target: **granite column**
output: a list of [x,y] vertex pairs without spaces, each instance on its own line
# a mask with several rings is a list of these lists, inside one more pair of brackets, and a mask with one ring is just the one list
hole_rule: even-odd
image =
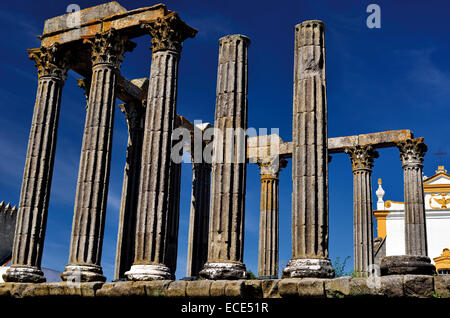
[[261,182],[260,220],[259,237],[258,270],[258,278],[263,278],[278,279],[279,241],[279,171],[287,165],[287,161],[277,157],[258,161],[258,165],[260,170]]
[[131,266],[133,262],[136,219],[136,214],[138,202],[139,185],[140,177],[140,167],[142,152],[142,147],[144,132],[143,107],[139,104],[147,101],[135,101],[120,105],[121,111],[125,114],[128,128],[128,140],[126,160],[124,172],[120,211],[116,257],[115,270],[115,280],[125,278],[124,274]]
[[370,268],[374,264],[373,245],[373,219],[372,212],[373,208],[372,195],[372,182],[371,177],[374,158],[378,158],[378,152],[371,146],[355,146],[344,150],[350,155],[353,173],[353,222],[354,244],[354,271],[358,277],[368,277]]
[[101,265],[100,267],[108,190],[115,105],[115,93],[116,83],[124,53],[127,48],[127,39],[119,35],[117,31],[113,29],[106,32],[96,34],[93,38],[85,39],[85,43],[91,47],[92,73],[81,153],[73,220],[69,260],[64,272],[61,276],[63,280],[92,281],[104,281]]
[[172,140],[173,131],[176,126],[176,112],[178,65],[183,41],[189,37],[194,37],[197,31],[184,23],[174,12],[165,17],[141,23],[152,35],[152,60],[145,118],[140,181],[137,212],[134,261],[129,271],[124,274],[129,280],[140,280],[169,279],[173,278],[173,266],[174,254],[173,247],[170,243],[170,238],[178,220],[174,212],[173,205],[179,195],[175,186],[177,170],[171,158],[171,149],[176,141]]
[[246,36],[236,34],[224,37],[219,40],[219,59],[216,96],[215,122],[214,126],[217,132],[214,136],[213,147],[211,199],[210,214],[208,260],[199,276],[208,279],[236,279],[245,278],[247,274],[243,258],[245,207],[246,175],[246,162],[247,142],[246,138],[247,120],[247,89],[248,75],[247,52],[250,41]]
[[38,72],[38,87],[28,144],[23,177],[14,239],[11,265],[4,275],[4,280],[8,282],[44,282],[45,278],[41,268],[41,262],[43,250],[54,161],[62,90],[67,72],[67,62],[59,44],[29,51],[29,57],[35,61]]
[[383,259],[381,265],[381,275],[400,274],[418,274],[431,275],[436,272],[427,253],[426,213],[425,213],[423,179],[422,173],[424,156],[427,150],[423,138],[411,139],[397,143],[400,153],[404,176],[405,226],[405,255],[397,256],[388,256]]
[[334,276],[334,271],[328,256],[328,187],[327,114],[325,57],[324,36],[325,26],[322,21],[313,20],[304,22],[295,26],[294,98],[293,107],[293,131],[292,176],[293,180],[292,207],[292,257],[283,272],[283,277],[317,277],[328,278]]

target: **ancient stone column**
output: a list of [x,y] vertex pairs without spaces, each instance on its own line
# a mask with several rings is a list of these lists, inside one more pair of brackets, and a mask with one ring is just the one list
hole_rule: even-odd
[[44,242],[54,161],[62,90],[67,72],[67,63],[61,47],[56,44],[50,47],[29,50],[29,57],[35,61],[38,72],[38,86],[28,145],[16,224],[11,265],[4,276],[5,281],[12,282],[44,282],[45,278],[40,268]]
[[371,146],[354,146],[356,147],[346,148],[345,152],[349,154],[351,159],[353,174],[353,222],[354,244],[354,268],[357,277],[367,277],[374,263],[373,244],[372,190],[372,185],[371,176],[374,159],[378,157],[378,152]]
[[140,177],[140,167],[142,152],[142,147],[144,132],[143,107],[137,104],[142,101],[137,101],[119,105],[124,115],[125,113],[128,129],[128,140],[126,160],[124,172],[120,211],[116,258],[115,271],[115,279],[125,278],[124,273],[131,267],[134,257],[134,247],[136,220],[136,214],[138,202],[139,185]]
[[[197,142],[199,146],[197,150],[195,144],[190,147],[191,153],[193,174],[190,215],[189,232],[188,251],[186,277],[198,278],[199,274],[207,260],[208,250],[209,207],[210,199],[210,195],[211,163],[203,159],[203,152],[208,142],[203,142],[203,131],[198,133],[198,138],[193,138],[193,143]],[[198,156],[195,151],[199,152]],[[196,127],[195,129],[201,130]]]
[[427,254],[426,218],[425,215],[424,194],[422,173],[424,156],[427,150],[422,138],[403,140],[397,144],[400,154],[404,175],[405,225],[405,255],[399,256],[390,256],[383,258],[381,265],[381,275],[400,274],[420,274],[431,275],[435,272],[435,268]]
[[[168,212],[169,216],[167,240],[167,252],[166,263],[170,270],[171,276],[174,280],[176,279],[175,275],[176,269],[178,245],[179,218],[180,208],[180,197],[181,175],[182,164],[183,146],[177,156],[179,160],[175,161],[173,155],[170,165],[171,170],[169,174],[171,179],[169,181],[172,194],[172,198],[169,203],[169,207]],[[175,116],[175,128],[179,128],[181,123],[179,117]]]
[[275,158],[262,159],[257,162],[260,170],[261,182],[260,220],[259,237],[258,270],[258,277],[261,279],[278,279],[279,240],[279,171],[287,165],[287,161],[277,157]]
[[179,173],[173,166],[171,158],[171,149],[176,141],[172,141],[172,134],[175,127],[178,66],[183,41],[189,37],[194,37],[197,31],[181,21],[177,15],[174,13],[164,18],[142,23],[152,36],[152,60],[144,127],[145,127],[141,165],[141,172],[137,213],[134,261],[129,271],[125,273],[126,277],[131,280],[141,280],[168,279],[173,278],[172,267],[174,258],[173,254],[173,245],[169,242],[172,231],[178,220],[171,205],[177,200],[180,185],[174,184],[177,178],[173,175]]
[[84,40],[92,49],[92,75],[87,108],[76,193],[69,258],[69,262],[61,276],[63,280],[92,281],[105,281],[100,265],[109,181],[115,102],[116,95],[115,91],[116,83],[124,53],[127,48],[127,39],[121,36],[114,29],[103,33],[98,33],[94,38]]
[[292,258],[283,272],[283,277],[334,277],[334,272],[328,256],[328,170],[326,81],[324,36],[325,26],[321,21],[313,20],[304,22],[295,26],[294,98],[293,107],[293,131],[292,176],[293,180],[292,207]]
[[214,126],[218,133],[214,135],[213,147],[214,151],[212,166],[212,178],[210,216],[208,260],[200,274],[201,277],[209,279],[234,279],[245,278],[247,274],[243,259],[246,177],[246,161],[247,143],[246,139],[247,119],[247,85],[248,77],[247,52],[250,41],[246,36],[236,34],[224,37],[219,40],[219,57],[215,119]]

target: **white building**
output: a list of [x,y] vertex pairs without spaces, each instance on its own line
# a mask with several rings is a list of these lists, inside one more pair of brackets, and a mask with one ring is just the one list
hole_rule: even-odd
[[[437,270],[444,268],[450,263],[450,254],[446,251],[442,250],[450,248],[450,176],[444,168],[444,166],[439,166],[435,175],[424,179],[424,186],[428,251],[428,255],[436,266]],[[377,232],[379,244],[374,250],[383,255],[377,255],[377,257],[396,255],[405,255],[404,214],[404,202],[398,202],[390,200],[384,201],[385,192],[381,184],[381,179],[378,180],[379,186],[376,192],[378,198],[377,205],[377,210],[374,210],[374,215],[377,221]]]

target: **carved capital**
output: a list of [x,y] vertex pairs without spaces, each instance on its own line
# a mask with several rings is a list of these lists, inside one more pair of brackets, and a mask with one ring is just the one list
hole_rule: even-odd
[[287,165],[287,160],[284,159],[277,156],[274,156],[274,157],[259,159],[257,161],[258,166],[260,170],[260,174],[262,179],[265,178],[278,178],[279,173],[281,169],[286,167]]
[[402,161],[402,165],[405,169],[405,167],[422,167],[423,165],[424,156],[427,150],[427,146],[423,141],[423,137],[415,139],[408,139],[404,141],[397,143],[397,147],[399,148],[400,152],[400,157]]
[[124,36],[119,34],[117,30],[111,29],[105,32],[96,34],[92,37],[86,38],[85,37],[83,43],[89,44],[91,48],[91,52],[92,64],[94,66],[98,64],[111,64],[116,68],[120,68],[120,65],[124,57],[124,53],[127,51],[132,51],[136,45],[132,42],[128,41],[128,38]]
[[180,53],[182,49],[182,42],[188,38],[193,38],[198,31],[195,29],[189,26],[181,20],[175,12],[173,12],[165,17],[156,19],[151,21],[141,21],[141,27],[147,29],[152,37],[152,51],[155,52],[163,50],[171,50]]
[[373,166],[374,159],[379,157],[379,155],[375,148],[369,145],[367,146],[359,146],[349,147],[345,148],[344,152],[350,155],[353,171],[364,170],[371,170]]
[[56,43],[48,47],[43,47],[35,49],[30,49],[26,51],[29,53],[29,58],[35,61],[38,72],[38,78],[45,77],[55,77],[63,81],[65,80],[67,74],[68,66],[69,65],[67,55],[69,53],[62,49],[59,43]]

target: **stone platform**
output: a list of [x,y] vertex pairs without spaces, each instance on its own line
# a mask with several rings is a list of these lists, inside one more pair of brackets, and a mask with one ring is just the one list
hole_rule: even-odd
[[0,284],[0,301],[10,298],[18,299],[43,298],[89,298],[108,299],[120,297],[144,297],[169,299],[174,298],[230,298],[239,299],[306,298],[450,298],[450,276],[401,275],[382,276],[376,280],[372,279],[345,277],[330,279],[297,278],[266,280],[231,280],[168,281],[132,282],[132,281],[101,283],[102,282],[82,283],[63,282],[30,284],[26,283],[6,283]]

